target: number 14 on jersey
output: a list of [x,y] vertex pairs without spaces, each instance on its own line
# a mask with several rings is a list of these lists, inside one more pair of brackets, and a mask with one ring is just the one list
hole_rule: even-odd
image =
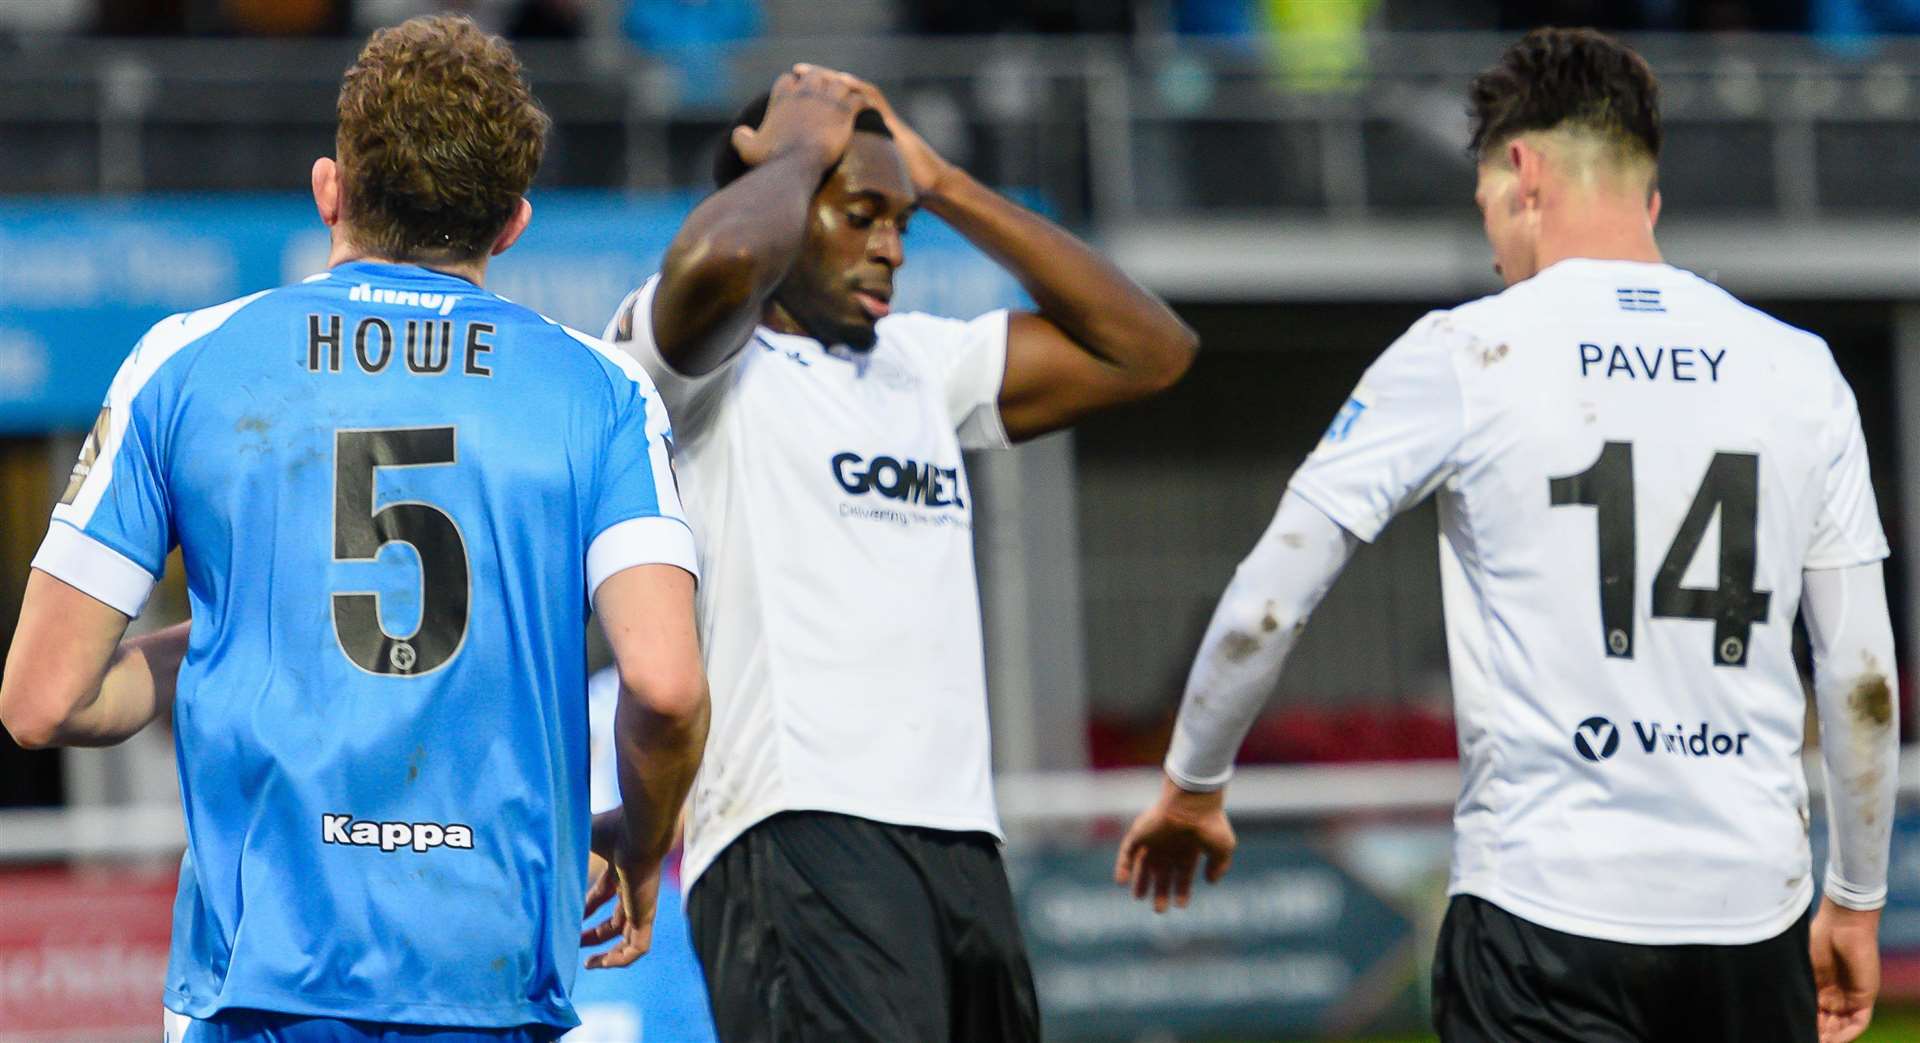
[[[1714,623],[1712,656],[1718,666],[1745,667],[1751,626],[1766,621],[1772,592],[1755,590],[1758,477],[1759,457],[1753,453],[1716,452],[1653,581],[1651,617],[1708,620]],[[1587,506],[1596,509],[1600,605],[1605,655],[1614,658],[1633,658],[1637,588],[1633,445],[1629,442],[1606,442],[1597,460],[1584,472],[1548,480],[1552,507]],[[1719,520],[1718,584],[1712,588],[1686,587],[1681,582],[1717,512]]]

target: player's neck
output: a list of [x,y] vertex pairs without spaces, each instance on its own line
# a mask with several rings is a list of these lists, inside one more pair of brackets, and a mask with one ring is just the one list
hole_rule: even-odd
[[820,339],[810,332],[788,311],[777,300],[769,299],[763,312],[760,324],[773,331],[779,333]]
[[1574,258],[1659,263],[1664,261],[1654,236],[1652,221],[1645,203],[1636,197],[1617,195],[1585,194],[1563,200],[1563,205],[1543,211],[1536,249],[1536,270],[1544,270],[1557,262]]
[[343,264],[359,262],[419,267],[466,280],[478,286],[483,286],[487,264],[485,258],[471,262],[427,262],[415,260],[401,260],[383,256],[359,249],[352,244],[336,237],[330,252],[328,267],[332,268]]

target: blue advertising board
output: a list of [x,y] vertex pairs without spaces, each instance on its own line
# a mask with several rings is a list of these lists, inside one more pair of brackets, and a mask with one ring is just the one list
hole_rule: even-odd
[[1191,906],[1160,915],[1112,882],[1112,849],[1106,842],[1084,848],[1021,853],[1009,865],[1049,1038],[1071,1040],[1129,1039],[1142,1037],[1341,1038],[1354,1031],[1415,1026],[1420,1018],[1416,918],[1352,871],[1330,836],[1266,829],[1244,836],[1229,874],[1215,886],[1198,885]]
[[[147,328],[169,314],[206,307],[258,290],[299,280],[325,268],[329,241],[308,197],[283,194],[150,196],[116,199],[36,199],[0,201],[0,434],[83,429],[92,422],[113,372]],[[690,193],[635,196],[609,192],[545,191],[533,195],[534,221],[518,245],[492,262],[488,287],[568,325],[596,335],[625,293],[649,275],[698,196]],[[905,244],[908,261],[896,278],[896,308],[967,317],[1023,300],[1016,281],[930,215],[915,222]]]

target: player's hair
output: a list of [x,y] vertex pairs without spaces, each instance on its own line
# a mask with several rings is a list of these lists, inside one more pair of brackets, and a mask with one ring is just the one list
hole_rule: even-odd
[[338,99],[337,159],[341,173],[342,207],[354,243],[366,252],[399,261],[440,260],[468,261],[484,257],[516,212],[540,164],[550,120],[532,96],[517,58],[504,40],[486,34],[465,16],[437,15],[417,18],[375,32],[344,77]]
[[[748,103],[727,126],[721,138],[711,173],[716,189],[724,188],[745,174],[750,168],[731,143],[731,136],[735,128],[742,126],[757,129],[764,120],[770,104],[771,92],[763,92]],[[855,114],[854,131],[876,134],[890,140],[893,136],[882,115],[877,109],[865,108]]]
[[1620,159],[1657,163],[1662,141],[1657,80],[1645,59],[1619,41],[1592,29],[1541,28],[1533,30],[1507,49],[1497,64],[1474,77],[1470,89],[1471,138],[1468,151],[1481,160],[1519,134],[1563,128],[1593,134],[1604,140]]

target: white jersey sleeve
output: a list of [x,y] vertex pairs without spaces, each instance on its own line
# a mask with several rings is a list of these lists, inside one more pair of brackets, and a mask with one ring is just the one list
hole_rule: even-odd
[[724,379],[745,351],[736,352],[725,362],[709,373],[693,376],[681,373],[664,359],[656,342],[651,318],[654,298],[661,276],[656,274],[622,300],[603,333],[602,339],[616,346],[640,363],[663,399],[678,431],[685,437],[692,437],[705,427],[713,412],[711,408],[717,393],[728,382]]
[[945,392],[946,408],[964,449],[1006,448],[1010,443],[1001,420],[998,403],[1006,366],[1009,316],[1006,310],[996,310],[968,321],[917,313],[904,313],[885,318],[892,341],[917,356],[923,371],[937,375]]
[[1292,477],[1288,488],[1361,540],[1372,542],[1395,514],[1419,501],[1450,473],[1465,432],[1466,414],[1461,384],[1454,362],[1456,351],[1445,314],[1433,313],[1419,321],[1372,364],[1325,434],[1319,445]]
[[1814,570],[1846,568],[1884,560],[1890,554],[1869,474],[1868,457],[1855,397],[1837,368],[1833,373],[1829,459],[1826,469],[1824,501],[1806,554],[1804,568]]

